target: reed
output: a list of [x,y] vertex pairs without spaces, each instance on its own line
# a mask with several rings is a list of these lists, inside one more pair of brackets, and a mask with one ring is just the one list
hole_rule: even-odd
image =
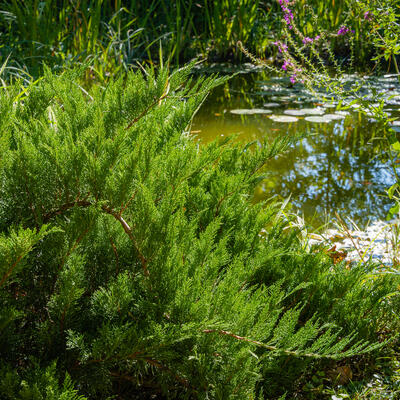
[[[172,2],[165,0],[133,1],[119,0],[51,0],[44,2],[37,0],[5,0],[0,7],[0,64],[12,53],[8,66],[23,68],[38,77],[44,64],[57,68],[66,63],[79,63],[91,61],[93,74],[101,80],[121,70],[127,70],[138,61],[160,62],[160,47],[163,54],[168,54],[166,62],[178,65],[191,58],[198,57],[221,61],[242,61],[242,52],[238,50],[237,43],[241,42],[254,54],[262,57],[276,54],[276,50],[272,44],[282,34],[284,26],[278,1],[274,2],[243,0],[176,0]],[[331,31],[337,29],[346,21],[351,21],[353,31],[353,47],[357,60],[365,61],[371,58],[368,50],[371,46],[357,10],[349,0],[331,0],[327,3],[320,0],[298,0],[295,5],[297,26],[307,35],[312,35],[320,30]],[[347,42],[333,41],[334,51],[339,53],[348,48]]]

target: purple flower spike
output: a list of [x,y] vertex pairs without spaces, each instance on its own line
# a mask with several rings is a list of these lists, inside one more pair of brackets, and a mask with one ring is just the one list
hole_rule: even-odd
[[303,44],[311,43],[315,42],[313,41],[315,40],[309,37],[304,37],[303,41],[302,39]]
[[279,0],[281,7],[284,13],[284,17],[286,24],[287,24],[289,29],[293,29],[292,22],[294,18],[292,11],[286,6],[291,3],[288,1],[290,0]]
[[348,34],[346,33],[350,32],[350,29],[344,26],[340,27],[340,28],[337,33],[338,36]]
[[282,64],[282,69],[286,71],[287,71],[288,67],[292,66],[291,65],[291,63],[286,60],[285,59],[283,66]]
[[278,49],[279,53],[283,53],[287,51],[287,45],[282,43],[278,41],[273,43],[273,44],[278,47]]
[[290,82],[294,84],[295,82],[296,84],[296,75],[292,75],[290,78]]

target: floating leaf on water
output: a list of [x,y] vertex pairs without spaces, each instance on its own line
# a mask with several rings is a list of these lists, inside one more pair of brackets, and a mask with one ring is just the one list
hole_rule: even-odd
[[280,96],[280,100],[282,101],[291,102],[295,100],[296,100],[296,96],[294,95],[290,95],[292,96]]
[[396,120],[391,122],[391,126],[400,126],[400,120]]
[[308,116],[304,118],[306,119],[305,120],[309,122],[322,123],[327,123],[332,121],[332,119],[328,117],[328,118],[325,116]]
[[288,96],[292,95],[292,92],[286,89],[270,87],[271,88],[261,88],[261,90],[257,90],[251,93],[255,94],[253,95],[266,96]]
[[332,120],[336,120],[345,119],[345,116],[340,114],[336,114],[338,113],[334,114],[325,114],[324,117],[329,118]]
[[326,111],[322,108],[316,107],[318,108],[306,108],[302,109],[303,113],[309,115],[323,115],[325,112]]
[[350,115],[350,112],[346,111],[336,111],[335,115],[336,114],[344,116]]
[[386,104],[395,106],[399,106],[400,104],[400,103],[399,99],[393,98],[394,99],[389,99],[385,101]]
[[290,81],[289,77],[283,76],[278,76],[276,77],[271,77],[268,79],[272,82],[277,82],[282,84],[286,84],[290,82]]
[[326,108],[336,108],[337,103],[326,103],[328,104],[324,104],[323,107]]
[[282,105],[278,103],[270,102],[272,103],[266,103],[263,105],[264,107],[269,108],[279,107]]
[[297,116],[303,116],[307,114],[302,110],[296,109],[289,109],[284,111],[284,114],[288,115]]
[[272,112],[271,110],[265,109],[233,109],[235,110],[230,110],[230,113],[240,115],[244,115],[263,114],[271,114]]
[[269,117],[269,118],[275,122],[290,123],[299,121],[298,120],[298,118],[294,117],[295,116],[279,115],[273,115]]
[[288,102],[287,97],[279,96],[272,96],[271,95],[270,100],[275,101],[284,102]]

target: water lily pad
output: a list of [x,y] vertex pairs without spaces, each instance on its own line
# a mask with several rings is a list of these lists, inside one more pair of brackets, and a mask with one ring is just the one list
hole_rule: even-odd
[[400,105],[400,101],[398,99],[394,98],[395,99],[389,99],[385,101],[386,104],[394,106],[398,106]]
[[398,76],[399,78],[399,74],[386,74],[382,77],[385,79],[390,78],[396,78],[396,80]]
[[290,95],[292,96],[280,96],[280,100],[282,101],[291,102],[295,100],[296,100],[296,96],[294,95]]
[[344,110],[340,111],[336,111],[335,115],[336,114],[341,115],[341,116],[345,116],[350,115],[350,112],[346,111],[342,111]]
[[284,111],[284,114],[288,115],[297,116],[303,116],[307,114],[303,111],[305,110],[295,109],[289,109]]
[[298,120],[299,119],[293,116],[281,115],[273,115],[269,117],[269,118],[275,122],[290,123],[297,122]]
[[323,115],[325,112],[326,111],[322,108],[316,107],[318,108],[306,108],[302,109],[303,113],[309,115]]
[[345,119],[345,116],[340,114],[336,114],[338,113],[334,114],[326,114],[323,116],[332,120],[338,120]]
[[309,122],[322,123],[327,123],[332,121],[332,119],[328,117],[328,118],[325,116],[308,116],[304,118],[306,119],[305,120]]
[[233,114],[242,115],[267,114],[271,114],[272,112],[271,110],[265,109],[234,109],[229,111]]
[[272,96],[269,98],[271,101],[278,102],[282,102],[287,103],[292,101],[292,98],[287,96]]
[[263,106],[267,108],[271,108],[280,107],[281,105],[281,104],[273,102],[269,103],[265,103]]

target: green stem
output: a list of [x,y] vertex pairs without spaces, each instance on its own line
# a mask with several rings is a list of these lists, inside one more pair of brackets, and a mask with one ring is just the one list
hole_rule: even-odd
[[400,83],[400,73],[396,58],[395,54],[392,55],[392,56],[394,63],[397,75],[398,75],[397,78]]

